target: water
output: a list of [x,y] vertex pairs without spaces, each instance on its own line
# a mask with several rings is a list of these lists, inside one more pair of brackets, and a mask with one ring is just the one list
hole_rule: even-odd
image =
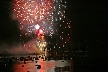
[[9,63],[4,63],[3,62],[2,67],[0,66],[2,69],[1,68],[2,72],[72,72],[72,62],[71,64],[72,60],[50,60],[42,61],[44,60],[40,58],[39,60],[31,60],[27,61],[23,62],[25,61],[20,61]]

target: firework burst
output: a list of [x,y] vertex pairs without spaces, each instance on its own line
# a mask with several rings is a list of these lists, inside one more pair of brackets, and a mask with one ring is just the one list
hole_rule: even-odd
[[54,28],[59,21],[63,19],[61,18],[65,18],[65,13],[64,9],[66,8],[65,3],[67,3],[61,0],[14,0],[14,4],[12,5],[14,5],[13,14],[14,19],[17,19],[18,20],[20,24],[20,28],[21,30],[25,30],[29,33],[30,32],[34,32],[36,30],[35,27],[37,25],[37,23],[40,27],[44,32],[44,34],[50,34],[48,35],[54,34]]
[[[72,35],[70,20],[69,22],[67,18],[66,20],[65,13],[66,5],[66,1],[62,0],[13,0],[13,9],[12,13],[13,19],[16,19],[19,23],[20,30],[24,33],[25,33],[26,37],[29,34],[33,34],[37,37],[33,38],[36,39],[34,43],[38,49],[42,50],[47,46],[45,45],[49,45],[49,48],[52,44],[53,45],[55,49],[55,47],[60,48],[64,48],[66,43],[70,42],[71,38],[71,33]],[[45,38],[42,37],[45,37],[46,36],[50,37],[50,40],[55,38],[54,35],[55,37],[56,35],[56,39],[51,41],[55,41],[55,43],[47,40],[47,42]],[[62,43],[63,44],[58,44],[58,42]],[[67,34],[67,36],[64,35]],[[69,31],[66,30],[68,29]]]

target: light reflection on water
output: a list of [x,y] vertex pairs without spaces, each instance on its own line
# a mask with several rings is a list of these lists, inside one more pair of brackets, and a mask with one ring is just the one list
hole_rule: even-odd
[[[63,69],[63,67],[65,71],[71,72],[70,71],[68,71],[70,67],[69,67],[70,66],[70,61],[67,61],[67,60],[57,60],[55,61],[55,60],[50,60],[50,61],[43,61],[42,59],[37,60],[37,64],[36,61],[26,61],[26,63],[24,64],[24,61],[21,61],[13,65],[12,69],[11,68],[12,72],[62,72]],[[38,65],[41,65],[41,68],[38,69]],[[67,67],[68,70],[66,70],[66,68],[64,68],[64,67]]]

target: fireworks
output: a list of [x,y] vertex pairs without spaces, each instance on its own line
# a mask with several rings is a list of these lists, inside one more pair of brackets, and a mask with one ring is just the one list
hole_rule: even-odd
[[[62,0],[13,0],[13,9],[12,13],[13,18],[17,20],[18,21],[20,26],[19,25],[21,32],[22,30],[24,34],[25,33],[26,37],[29,34],[34,34],[36,37],[35,43],[36,47],[37,48],[41,50],[47,46],[45,45],[49,45],[50,48],[50,45],[53,45],[55,49],[57,46],[58,48],[65,47],[65,44],[69,42],[70,42],[71,38],[71,34],[72,34],[71,28],[72,28],[69,20],[67,19],[66,18],[65,13],[66,5],[66,1]],[[50,41],[46,42],[45,36],[47,36],[51,38],[48,40],[55,39],[55,40]],[[58,42],[62,43],[63,44],[58,44]],[[56,42],[51,42],[54,41]],[[70,31],[67,31],[68,30]],[[54,37],[55,36],[57,37]]]
[[49,37],[50,42],[49,40],[48,43],[49,48],[47,49],[52,50],[58,50],[59,49],[66,50],[66,49],[71,47],[71,43],[70,45],[72,38],[72,28],[71,21],[67,19],[64,19],[62,23],[60,24],[58,24],[58,30],[57,28],[58,33],[51,37]]
[[[64,17],[65,13],[64,9],[66,8],[65,3],[67,3],[61,0],[14,0],[14,4],[12,5],[14,5],[13,14],[14,19],[17,19],[20,23],[21,24],[20,29],[22,30],[26,30],[28,32],[33,32],[36,30],[34,29],[37,24],[38,24],[40,28],[44,31],[44,34],[50,34],[48,35],[54,34],[54,25],[55,27],[57,23],[65,17],[65,15]],[[30,27],[31,26],[33,27]]]
[[37,40],[36,43],[36,48],[40,49],[41,51],[44,50],[45,46],[46,48],[47,43],[44,38],[44,36],[39,37],[39,35],[36,40]]
[[[30,49],[29,50],[30,53],[30,51],[34,52],[37,51],[41,53],[42,51],[43,53],[45,46],[46,48],[47,43],[45,37],[46,36],[39,36],[35,38],[34,38],[29,41],[25,43],[23,44],[25,45],[23,45],[26,50]],[[33,50],[34,51],[32,51],[32,50]]]

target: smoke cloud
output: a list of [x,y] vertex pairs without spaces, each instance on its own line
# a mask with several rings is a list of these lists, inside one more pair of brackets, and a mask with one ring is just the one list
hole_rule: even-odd
[[0,54],[33,54],[34,53],[39,54],[43,53],[38,49],[36,48],[35,44],[31,44],[29,47],[29,45],[31,42],[27,43],[26,42],[25,47],[23,44],[19,43],[15,44],[17,43],[10,44],[12,45],[5,43],[0,44]]

